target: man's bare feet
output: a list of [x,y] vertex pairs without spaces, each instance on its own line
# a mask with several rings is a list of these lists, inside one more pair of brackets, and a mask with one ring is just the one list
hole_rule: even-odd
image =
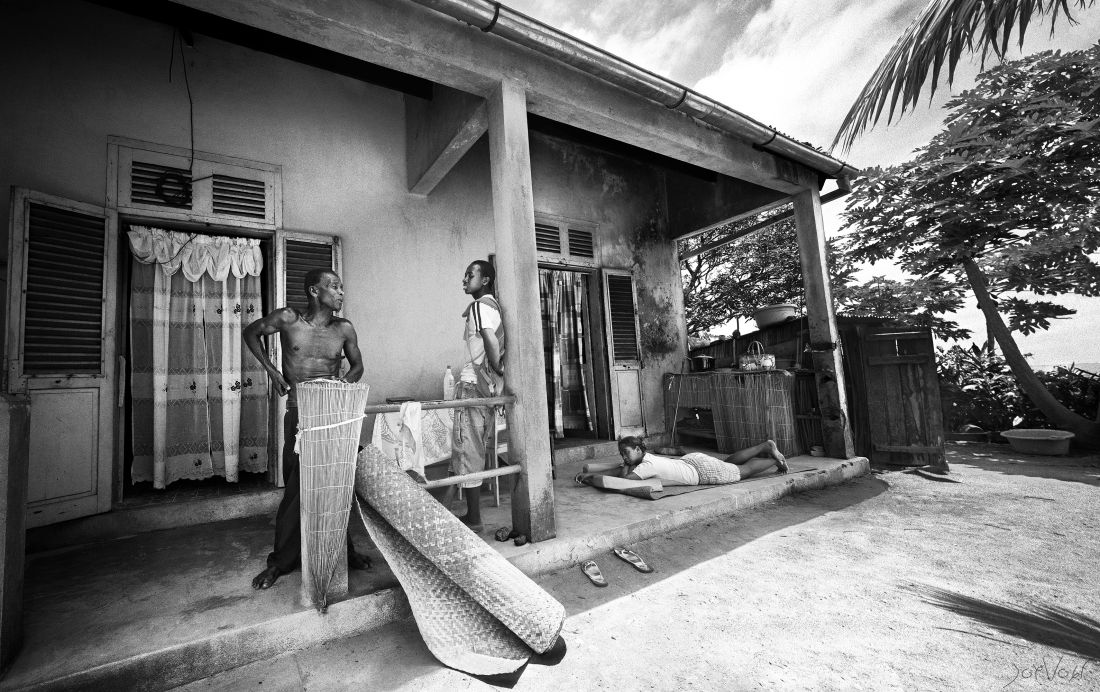
[[267,568],[255,577],[252,582],[252,588],[257,589],[265,590],[274,585],[281,574],[280,570],[276,567],[272,566]]
[[789,468],[784,455],[779,451],[775,442],[771,440],[767,440],[766,443],[768,446],[768,454],[775,460],[778,474],[785,474],[788,472]]
[[369,557],[357,551],[353,548],[349,546],[347,557],[347,561],[349,569],[362,570],[370,569],[372,563]]

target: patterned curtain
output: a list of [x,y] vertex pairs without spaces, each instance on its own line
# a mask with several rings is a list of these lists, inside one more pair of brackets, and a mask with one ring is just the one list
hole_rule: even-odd
[[563,438],[566,430],[593,431],[586,378],[584,319],[587,303],[586,284],[582,273],[568,271],[540,269],[540,293],[549,413],[555,437]]
[[240,471],[262,472],[267,470],[268,410],[268,386],[266,374],[250,354],[242,357],[241,329],[261,315],[261,267],[258,240],[207,236],[135,227],[129,232],[132,255],[131,308],[131,383],[133,407],[133,482],[152,481],[156,489],[180,479],[203,479],[217,475],[236,483]]

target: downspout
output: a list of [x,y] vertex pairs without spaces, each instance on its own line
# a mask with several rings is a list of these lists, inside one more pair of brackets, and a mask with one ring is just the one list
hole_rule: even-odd
[[748,142],[755,147],[787,158],[807,166],[831,178],[855,177],[859,171],[850,165],[787,136],[733,109],[677,83],[635,65],[606,51],[496,2],[488,0],[412,0],[419,4],[530,49],[676,111],[684,113],[702,122]]

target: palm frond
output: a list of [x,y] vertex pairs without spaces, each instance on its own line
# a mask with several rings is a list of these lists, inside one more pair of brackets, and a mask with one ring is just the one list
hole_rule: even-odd
[[892,122],[896,112],[899,118],[909,108],[916,105],[931,68],[932,74],[930,97],[935,92],[945,60],[948,68],[948,84],[952,83],[957,63],[964,53],[971,53],[980,47],[983,64],[990,51],[1000,59],[1006,54],[1012,32],[1017,28],[1021,47],[1032,16],[1050,17],[1052,34],[1060,15],[1072,24],[1071,6],[1083,10],[1093,6],[1097,0],[931,0],[903,33],[866,84],[845,117],[830,147],[834,149],[841,142],[845,153],[861,133],[877,124],[889,101],[887,123]]

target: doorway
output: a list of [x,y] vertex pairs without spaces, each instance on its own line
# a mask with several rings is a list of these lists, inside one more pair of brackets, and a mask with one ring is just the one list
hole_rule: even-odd
[[270,301],[270,242],[204,230],[204,234],[130,225],[120,244],[124,305],[120,320],[125,326],[125,424],[120,496],[126,506],[207,497],[271,488],[269,402],[265,374],[257,361],[242,347],[241,329],[262,315]]
[[588,272],[546,267],[539,269],[539,283],[548,413],[551,439],[555,448],[574,446],[598,439],[606,424],[601,418],[597,394],[599,369],[594,367],[591,312],[592,276]]

